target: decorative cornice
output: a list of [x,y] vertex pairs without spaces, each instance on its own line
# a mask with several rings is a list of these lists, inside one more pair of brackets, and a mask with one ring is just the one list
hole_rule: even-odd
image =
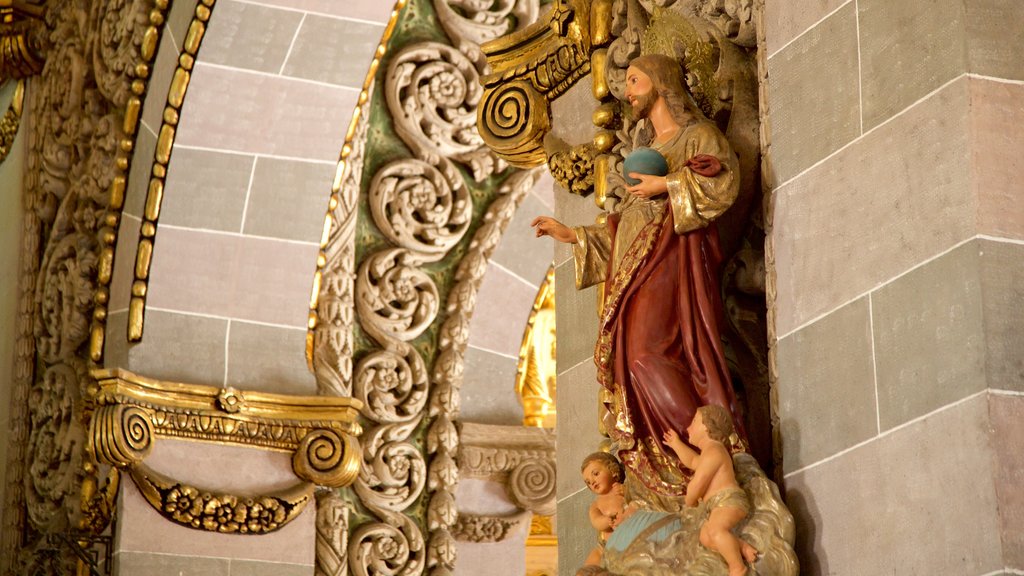
[[[92,372],[97,381],[96,387],[89,391],[95,406],[97,420],[105,409],[129,410],[134,414],[145,414],[154,435],[257,447],[293,452],[303,446],[309,435],[323,431],[330,431],[348,437],[360,435],[361,430],[356,418],[362,403],[357,399],[319,396],[294,396],[155,380],[121,369],[99,369]],[[124,465],[115,458],[106,458],[111,464]],[[103,432],[100,426],[94,426],[94,434]]]
[[591,59],[594,49],[611,41],[612,0],[555,0],[546,20],[536,23],[521,31],[484,44],[482,48],[492,72],[481,78],[485,90],[478,112],[478,129],[485,143],[500,157],[517,167],[534,167],[546,161],[543,140],[550,128],[550,102],[562,94],[590,71],[603,77],[603,69],[597,59]]
[[[100,463],[127,470],[147,501],[166,518],[185,526],[210,531],[260,535],[277,529],[295,518],[312,498],[314,485],[343,488],[356,480],[362,459],[357,437],[362,431],[356,419],[362,403],[352,398],[292,396],[153,380],[121,369],[102,369],[91,372],[97,382],[87,390],[91,415],[88,440],[91,451]],[[293,472],[304,481],[282,493],[244,496],[221,494],[177,482],[146,467],[143,462],[150,452],[156,437],[182,438],[292,452]]]
[[552,515],[555,511],[555,430],[532,427],[501,426],[462,422],[461,437],[462,443],[459,455],[459,471],[462,476],[495,480],[504,484],[508,498],[520,508],[542,515]]

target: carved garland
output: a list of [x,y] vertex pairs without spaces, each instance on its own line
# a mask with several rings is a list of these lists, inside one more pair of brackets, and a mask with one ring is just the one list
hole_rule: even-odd
[[[108,477],[107,489],[99,489],[99,468],[84,451],[84,425],[88,417],[83,405],[83,391],[90,382],[87,367],[101,352],[115,231],[120,221],[126,175],[152,59],[165,18],[167,0],[120,0],[113,2],[57,3],[47,4],[46,28],[20,33],[27,52],[4,51],[4,57],[39,62],[45,52],[47,61],[29,96],[34,116],[26,166],[25,209],[15,370],[12,394],[12,443],[7,470],[3,559],[15,562],[28,519],[31,530],[43,535],[68,529],[99,530],[106,524],[113,476]],[[33,570],[32,543],[27,543],[24,567],[15,570]],[[20,3],[18,10],[37,11],[42,16],[42,2]]]

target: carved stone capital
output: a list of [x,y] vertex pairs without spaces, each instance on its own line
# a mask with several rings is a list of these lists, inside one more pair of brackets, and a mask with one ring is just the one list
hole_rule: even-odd
[[541,428],[487,425],[466,422],[462,424],[462,444],[459,456],[459,467],[461,476],[489,479],[503,483],[510,500],[520,508],[543,515],[554,514],[555,496],[555,441],[554,430]]

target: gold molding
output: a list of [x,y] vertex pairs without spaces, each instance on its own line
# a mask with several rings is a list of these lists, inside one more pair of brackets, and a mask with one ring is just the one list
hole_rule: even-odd
[[122,369],[98,369],[91,372],[97,383],[88,390],[94,415],[90,424],[89,443],[99,461],[121,468],[132,468],[140,464],[148,454],[156,437],[177,438],[292,452],[294,473],[308,482],[335,487],[351,484],[358,474],[362,454],[357,439],[362,430],[356,420],[362,404],[358,399],[320,396],[293,396],[163,381],[147,378]]
[[[499,156],[514,166],[525,168],[539,165],[546,160],[543,141],[550,128],[550,103],[592,70],[592,51],[611,40],[612,0],[555,0],[546,21],[540,21],[519,32],[489,42],[481,46],[493,71],[482,79],[484,91],[478,113],[478,129],[486,144]],[[603,68],[596,73],[603,77]]]
[[[194,15],[184,39],[176,68],[169,86],[161,125],[158,131],[150,178],[141,223],[128,311],[128,331],[127,338],[129,342],[141,342],[143,335],[145,310],[149,276],[158,222],[164,194],[164,187],[180,114],[191,78],[191,73],[216,0],[200,0],[195,7]],[[158,36],[147,33],[142,48],[143,55],[152,59],[156,52]],[[125,182],[120,182],[120,198],[123,203]],[[167,1],[162,0],[157,3],[166,6]],[[141,107],[141,103],[136,110],[136,118]],[[102,342],[99,346],[102,355]]]
[[32,3],[26,2],[15,2],[11,0],[0,0],[0,83],[8,79],[23,79],[37,74],[42,71],[45,58],[41,51],[38,37],[46,33],[44,19],[47,7],[45,1]]
[[[0,164],[4,161],[10,152],[19,128],[23,109],[25,84],[24,80],[18,80],[14,92],[10,105],[0,120]],[[0,79],[0,87],[5,83]]]
[[518,359],[515,383],[515,390],[524,410],[523,425],[528,426],[554,428],[556,419],[555,390],[557,372],[555,362],[555,267],[551,265],[536,295],[524,333]]
[[[104,216],[103,227],[98,236],[100,240],[97,289],[89,342],[89,359],[96,364],[102,362],[106,335],[106,324],[118,231],[125,202],[128,174],[142,110],[142,105],[148,86],[148,81],[151,71],[150,66],[155,57],[159,38],[166,19],[168,0],[157,0],[148,15],[150,25],[146,29],[139,52],[141,60],[135,67],[136,78],[131,85],[131,94],[125,106],[123,124],[124,138],[120,143],[115,162],[115,174],[109,187],[109,209]],[[136,291],[133,285],[132,294]]]

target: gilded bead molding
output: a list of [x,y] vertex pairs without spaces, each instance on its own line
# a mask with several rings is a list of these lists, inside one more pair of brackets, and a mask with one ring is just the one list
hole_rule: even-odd
[[[200,0],[195,9],[193,17],[182,45],[182,49],[168,91],[160,128],[157,132],[157,139],[141,224],[128,312],[128,331],[127,338],[129,342],[139,342],[143,339],[145,309],[148,290],[148,285],[158,221],[163,200],[167,170],[172,152],[178,123],[191,78],[192,70],[215,5],[215,0]],[[151,58],[156,54],[156,41],[147,35],[143,53],[149,52]],[[119,197],[124,200],[124,182]]]

